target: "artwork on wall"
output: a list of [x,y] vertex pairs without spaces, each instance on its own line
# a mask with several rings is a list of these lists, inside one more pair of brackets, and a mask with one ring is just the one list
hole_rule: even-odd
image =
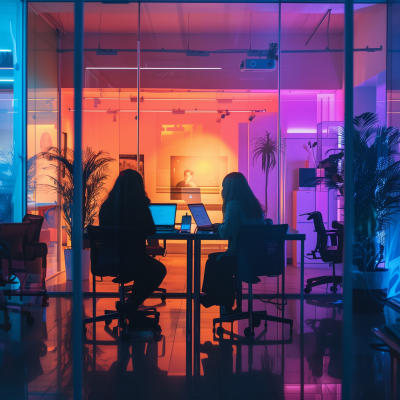
[[227,157],[213,156],[171,156],[171,163],[170,186],[171,200],[183,200],[192,203],[201,202],[201,194],[219,194],[222,180],[227,172]]
[[[119,155],[119,174],[123,171],[128,169],[137,170],[137,155],[134,155],[123,154]],[[144,155],[142,154],[140,155],[139,168],[139,172],[142,176],[142,177],[144,181]]]

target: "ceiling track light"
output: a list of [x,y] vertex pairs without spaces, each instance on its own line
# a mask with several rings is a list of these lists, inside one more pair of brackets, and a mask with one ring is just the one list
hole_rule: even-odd
[[[229,110],[231,111],[226,110],[220,111],[222,110],[200,110],[197,109],[193,110],[140,110],[140,113],[169,113],[181,115],[189,113],[208,113],[223,114],[224,116],[228,116],[232,113],[253,113],[249,118],[250,121],[255,118],[255,113],[265,113],[267,109],[259,110]],[[105,113],[109,114],[124,113],[137,113],[137,110],[82,110],[82,112],[97,113]],[[73,109],[69,108],[70,113],[76,111]],[[30,112],[36,112],[34,111],[27,111]],[[56,110],[51,112],[57,112]],[[44,112],[49,112],[47,111],[41,111]]]
[[[140,67],[140,70],[220,70],[223,68],[219,67]],[[136,70],[139,68],[135,67],[86,67],[86,70]],[[108,51],[112,52],[112,50],[100,50],[103,52]],[[112,54],[108,54],[106,55],[110,55]]]
[[[206,98],[151,98],[147,97],[145,98],[140,96],[140,102],[149,101],[216,101],[220,104],[230,104],[233,102],[242,102],[247,101],[245,102],[254,101],[260,102],[267,101],[273,101],[270,99],[228,99]],[[101,97],[101,100],[109,100],[124,101],[128,101],[136,103],[137,101],[137,97],[122,98],[118,97]],[[94,97],[83,97],[84,100],[94,100],[100,98]],[[41,98],[36,100],[42,100]],[[35,100],[33,99],[27,99],[30,100]]]

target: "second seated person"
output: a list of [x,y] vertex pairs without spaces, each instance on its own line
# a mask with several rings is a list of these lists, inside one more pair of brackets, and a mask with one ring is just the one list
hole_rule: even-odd
[[259,202],[250,188],[246,179],[242,173],[234,172],[225,176],[222,185],[222,191],[221,193],[223,201],[222,209],[223,215],[223,222],[218,228],[219,237],[223,239],[228,239],[228,248],[226,252],[213,253],[209,255],[206,263],[202,289],[203,293],[200,298],[201,304],[206,308],[216,305],[225,306],[228,312],[232,309],[235,300],[234,279],[237,273],[237,262],[235,250],[236,240],[239,230],[242,225],[260,225],[265,224],[263,212]]
[[148,235],[152,235],[156,233],[156,228],[149,207],[150,201],[146,195],[142,176],[136,171],[129,169],[121,172],[107,198],[101,207],[99,214],[99,222],[101,226],[133,227],[138,229],[141,235],[140,241],[141,253],[140,268],[133,269],[131,278],[134,282],[132,292],[126,302],[128,308],[128,312],[135,312],[139,307],[160,285],[166,275],[166,267],[160,262],[146,254],[146,239]]

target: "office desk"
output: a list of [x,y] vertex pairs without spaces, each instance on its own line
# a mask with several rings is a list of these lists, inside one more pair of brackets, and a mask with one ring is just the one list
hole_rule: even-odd
[[[158,232],[154,235],[148,237],[148,239],[171,240],[185,240],[187,243],[187,282],[186,305],[186,341],[187,374],[191,374],[191,360],[188,359],[191,357],[191,345],[189,351],[189,344],[192,340],[192,299],[194,304],[194,354],[195,358],[194,363],[194,375],[199,377],[200,371],[200,327],[201,323],[200,318],[200,283],[201,279],[200,275],[201,271],[201,242],[205,240],[226,240],[219,237],[218,233],[210,232],[184,233],[179,233],[177,230],[172,232]],[[301,306],[300,309],[300,321],[303,322],[304,316],[304,307],[303,303],[304,297],[304,293],[303,289],[304,283],[304,242],[306,238],[306,234],[291,234],[287,233],[285,240],[289,241],[296,240],[301,240],[301,268],[300,291]],[[193,240],[194,242],[194,264],[193,261]],[[194,277],[193,284],[194,288],[192,288],[192,272]]]

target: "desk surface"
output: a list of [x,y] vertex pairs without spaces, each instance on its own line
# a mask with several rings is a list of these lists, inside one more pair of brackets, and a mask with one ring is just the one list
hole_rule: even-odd
[[[227,240],[220,238],[218,233],[214,232],[180,233],[178,230],[175,230],[171,232],[156,232],[156,234],[146,237],[149,239],[155,239],[176,240]],[[286,236],[286,240],[305,240],[307,235],[303,234],[298,234],[288,233]]]

